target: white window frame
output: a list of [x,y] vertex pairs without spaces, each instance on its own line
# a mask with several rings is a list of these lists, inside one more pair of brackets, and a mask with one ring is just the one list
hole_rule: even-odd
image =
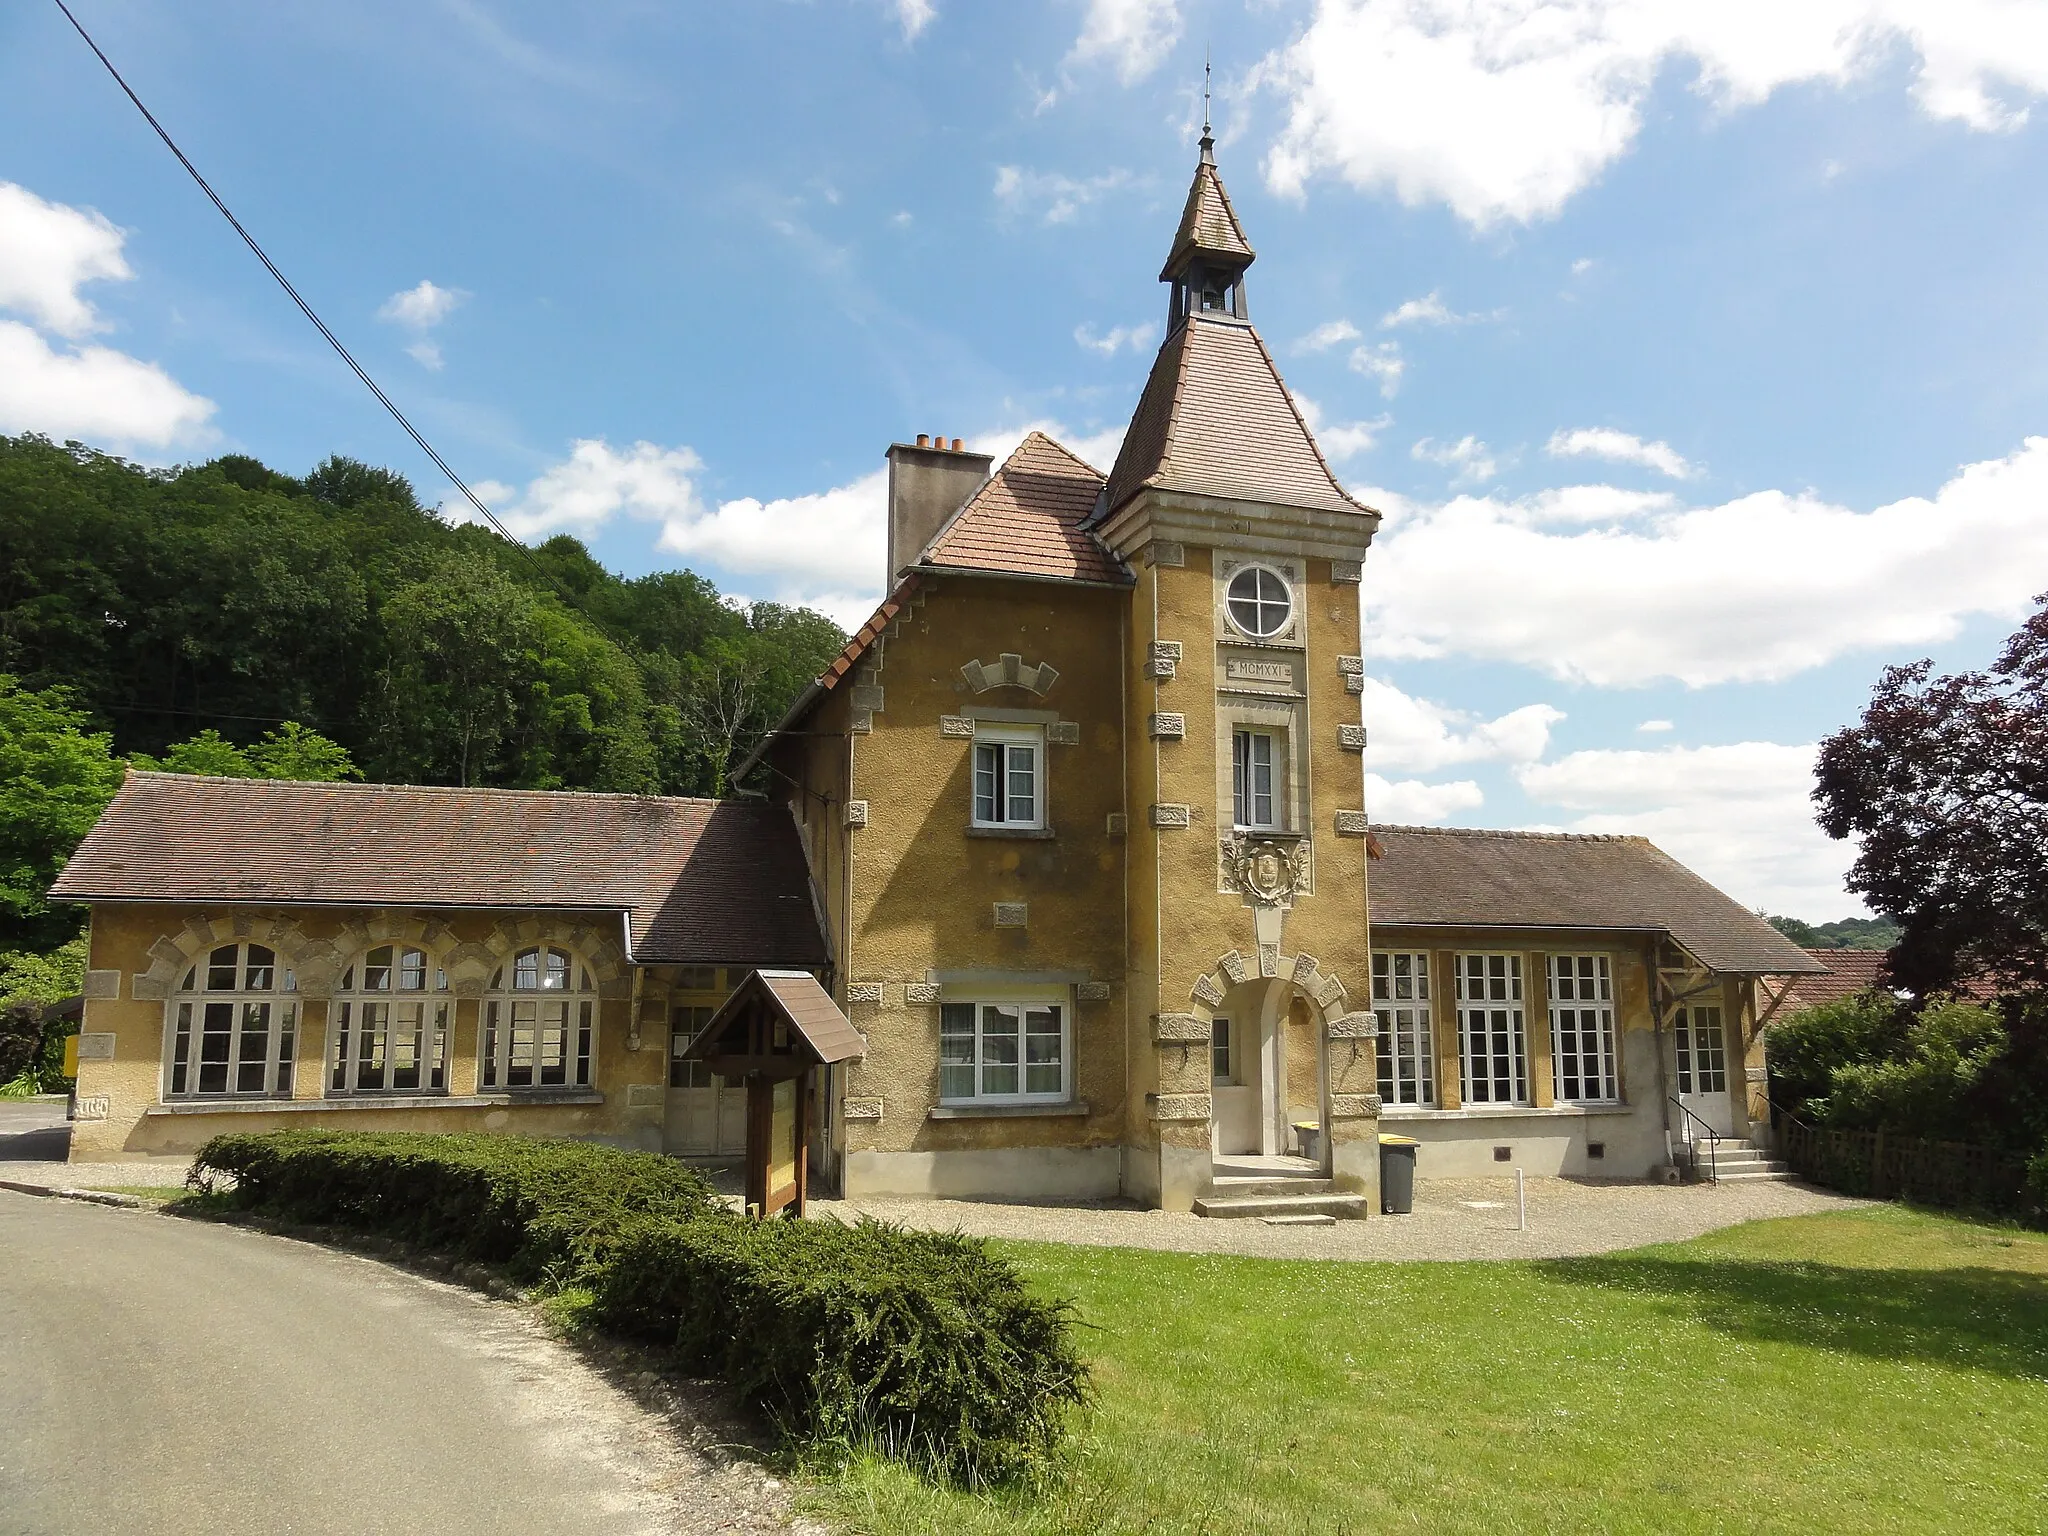
[[[523,946],[501,964],[480,1004],[478,1037],[480,1091],[519,1094],[583,1090],[594,1086],[600,1047],[600,995],[589,963],[565,946],[546,942]],[[550,1066],[544,1051],[553,1030],[561,1030],[561,1081],[541,1081]],[[521,985],[527,956],[538,956],[531,984]],[[530,1059],[519,1061],[522,1029],[530,1030]],[[566,963],[559,973],[549,960],[557,956]],[[527,1082],[511,1081],[520,1070],[530,1075]],[[560,973],[560,983],[549,980]]]
[[1607,954],[1551,954],[1547,960],[1550,1026],[1556,1102],[1576,1104],[1607,1104],[1621,1102],[1618,1043],[1611,959]]
[[[1270,565],[1255,561],[1244,564],[1230,574],[1224,584],[1223,607],[1227,621],[1234,630],[1252,640],[1271,643],[1286,635],[1295,620],[1297,601],[1292,584],[1283,572]],[[1261,612],[1273,602],[1260,588],[1257,577],[1261,573],[1279,585],[1282,606],[1279,623],[1268,629],[1256,629],[1240,620],[1235,608],[1235,588],[1239,582],[1251,576],[1255,595],[1251,599],[1256,611]]]
[[[1232,801],[1234,829],[1245,831],[1278,831],[1285,825],[1286,794],[1285,790],[1286,738],[1284,732],[1245,724],[1232,725]],[[1261,765],[1266,770],[1265,815],[1261,820],[1257,772]],[[1263,766],[1257,762],[1258,743],[1264,742],[1267,760]]]
[[[194,961],[166,1006],[160,1094],[166,1100],[292,1097],[301,1025],[295,975],[275,949],[246,940],[212,946]],[[204,1087],[207,1041],[224,1037],[227,1049],[219,1088]],[[224,1020],[225,1028],[208,1027]]]
[[1437,1103],[1430,959],[1429,952],[1375,951],[1371,957],[1371,998],[1377,1030],[1378,1091],[1384,1104],[1431,1107]]
[[1522,957],[1518,952],[1473,952],[1454,955],[1463,1101],[1466,1106],[1501,1105],[1528,1107],[1531,1103]]
[[[1678,1093],[1682,1095],[1724,1094],[1728,1091],[1725,1019],[1720,1004],[1687,1004],[1680,1007],[1674,1025]],[[1711,1023],[1702,1028],[1698,1014],[1711,1014]],[[1706,1052],[1699,1049],[1703,1033],[1712,1046]]]
[[[348,966],[329,1004],[330,1051],[325,1092],[328,1097],[371,1096],[433,1096],[448,1092],[448,1058],[455,1006],[440,959],[422,945],[394,942],[364,949]],[[381,1077],[397,1078],[402,1031],[410,1031],[417,1082],[409,1087],[365,1081],[368,1061],[376,1061]]]
[[[1040,831],[1046,826],[1047,788],[1045,778],[1046,759],[1043,728],[977,726],[970,761],[970,815],[972,827],[991,830]],[[1018,757],[1028,760],[1031,779],[1031,809],[1028,819],[1015,817],[1013,778]],[[983,815],[983,751],[993,751],[998,765],[998,781],[993,787],[993,816]]]
[[[938,1102],[946,1106],[1066,1103],[1072,1098],[1072,1006],[1065,988],[1054,995],[1043,990],[1019,995],[981,992],[945,997],[941,1003]],[[1029,1091],[1030,1014],[1049,1011],[1056,1015],[1059,1079],[1057,1088]],[[1004,1014],[1014,1015],[1016,1022],[1016,1091],[1006,1092],[989,1084],[1012,1064],[990,1059],[988,1041],[1005,1039],[1005,1033],[988,1027]],[[948,1073],[971,1068],[973,1091],[962,1094],[956,1086],[949,1091]],[[971,1040],[972,1061],[948,1061],[949,1049],[963,1039]],[[958,1029],[960,1010],[970,1010],[971,1036]],[[1041,1041],[1054,1032],[1040,1030],[1036,1036]]]

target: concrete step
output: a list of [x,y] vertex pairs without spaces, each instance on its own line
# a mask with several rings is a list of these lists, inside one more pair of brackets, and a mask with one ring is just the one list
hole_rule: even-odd
[[1273,1176],[1218,1175],[1213,1178],[1213,1191],[1218,1196],[1319,1195],[1333,1193],[1336,1185],[1330,1179],[1312,1176],[1282,1174]]
[[1335,1225],[1337,1220],[1334,1215],[1319,1213],[1301,1213],[1262,1217],[1263,1224],[1275,1226],[1316,1226]]
[[1763,1164],[1759,1169],[1734,1172],[1722,1170],[1718,1177],[1718,1182],[1794,1182],[1798,1177],[1784,1163]]
[[1355,1194],[1324,1193],[1320,1194],[1301,1194],[1203,1197],[1196,1200],[1192,1209],[1197,1216],[1228,1219],[1258,1219],[1302,1215],[1327,1216],[1336,1219],[1363,1219],[1369,1210],[1366,1197]]

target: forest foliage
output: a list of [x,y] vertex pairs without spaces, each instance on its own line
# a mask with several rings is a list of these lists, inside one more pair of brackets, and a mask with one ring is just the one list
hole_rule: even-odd
[[0,670],[31,692],[58,687],[109,736],[115,753],[157,756],[205,731],[242,748],[290,722],[338,743],[365,777],[386,781],[718,795],[731,790],[731,769],[843,645],[846,636],[824,615],[767,602],[735,603],[689,570],[622,579],[567,535],[528,549],[479,526],[451,525],[421,503],[403,476],[338,456],[295,478],[243,455],[157,472],[77,446],[0,436]]

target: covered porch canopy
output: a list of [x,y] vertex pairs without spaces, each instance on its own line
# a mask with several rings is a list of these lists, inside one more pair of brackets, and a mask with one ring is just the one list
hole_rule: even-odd
[[729,1083],[745,1083],[748,1095],[745,1204],[763,1217],[789,1206],[802,1215],[806,1199],[812,1069],[865,1056],[866,1042],[809,972],[789,970],[754,970],[743,979],[682,1054],[681,1060],[700,1060]]

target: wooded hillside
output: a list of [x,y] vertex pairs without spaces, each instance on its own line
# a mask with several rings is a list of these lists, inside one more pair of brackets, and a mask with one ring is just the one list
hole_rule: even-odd
[[845,642],[825,616],[769,603],[729,604],[708,580],[685,570],[626,580],[602,568],[577,539],[561,535],[529,551],[479,526],[451,526],[421,504],[403,476],[338,457],[295,479],[242,455],[171,471],[152,471],[82,448],[0,436],[0,670],[33,691],[57,686],[111,731],[116,752],[156,754],[207,729],[244,744],[291,720],[342,743],[366,776],[375,780],[717,795],[729,791],[729,770]]

